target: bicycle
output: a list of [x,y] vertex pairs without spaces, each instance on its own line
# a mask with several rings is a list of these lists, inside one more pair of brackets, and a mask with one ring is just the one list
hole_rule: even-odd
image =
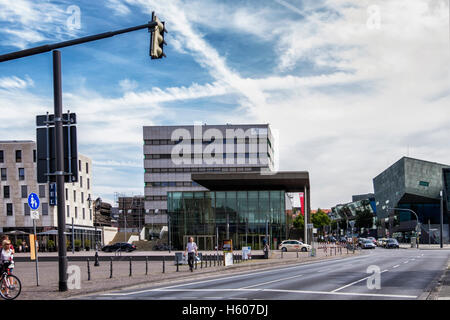
[[8,266],[12,263],[8,261],[3,263],[2,270],[0,277],[0,295],[3,299],[8,300],[12,300],[16,298],[20,295],[21,291],[21,283],[18,277],[14,275],[10,274]]

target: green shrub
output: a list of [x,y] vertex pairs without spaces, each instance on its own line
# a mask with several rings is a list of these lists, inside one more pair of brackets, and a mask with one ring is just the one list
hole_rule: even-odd
[[77,248],[81,247],[81,240],[80,239],[76,239],[74,242],[75,247],[79,247]]
[[48,244],[47,242],[49,248],[54,248],[55,246],[55,242],[52,240],[48,240]]

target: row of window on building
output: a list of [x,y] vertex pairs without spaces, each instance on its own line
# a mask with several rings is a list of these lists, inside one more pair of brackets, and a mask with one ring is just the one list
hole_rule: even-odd
[[[4,181],[8,180],[8,173],[7,168],[1,168],[1,180]],[[25,168],[18,168],[18,180],[25,180]]]
[[193,181],[165,181],[159,182],[146,182],[145,185],[147,187],[197,187],[202,186],[197,183]]
[[[220,155],[224,159],[228,158],[227,157],[227,153],[226,152],[215,155],[217,154],[213,153],[209,154],[197,153],[198,154],[191,153],[190,157],[193,159],[197,158],[198,159],[202,159],[221,158]],[[171,154],[145,154],[143,158],[147,160],[160,159],[171,159],[175,156]],[[257,158],[262,154],[256,153],[234,153],[234,157],[235,159],[240,158],[244,158],[248,159],[253,158]],[[182,157],[186,157],[181,153],[177,155],[176,156]],[[266,154],[269,158],[271,157],[269,153]]]
[[[22,185],[21,188],[21,198],[28,198],[28,186],[26,185]],[[10,186],[6,185],[4,186],[3,187],[3,198],[8,199],[6,198],[10,198]],[[39,198],[46,198],[46,194],[45,189],[46,191],[45,185],[39,185]],[[73,190],[73,201],[75,202],[77,197],[77,193],[76,190]],[[69,201],[68,190],[67,188],[65,189],[66,195],[66,200]],[[84,192],[81,192],[81,202],[84,203]],[[89,194],[88,199],[90,196]]]
[[[7,216],[13,216],[14,214],[14,204],[12,203],[6,203],[6,210]],[[39,206],[41,206],[41,214],[46,217],[49,213],[49,204],[47,203],[43,203]],[[23,213],[26,217],[30,215],[30,208],[28,204],[29,203],[23,203],[23,209],[24,207]],[[78,219],[78,207],[74,207],[74,215],[75,219]],[[82,219],[85,220],[86,218],[86,213],[85,208],[82,208]],[[68,219],[70,216],[70,207],[71,206],[67,205],[67,214],[66,212]],[[92,211],[93,210],[89,209],[89,220],[93,221],[92,220]]]
[[[144,144],[147,145],[175,145],[180,143],[183,141],[185,144],[190,142],[191,144],[200,143],[205,144],[209,144],[215,141],[214,139],[209,140],[197,139],[183,139],[185,140],[180,139],[175,141],[174,140],[166,139],[146,139],[148,140],[144,140]],[[224,145],[225,144],[229,141],[230,144],[233,141],[234,144],[256,144],[260,142],[258,137],[254,138],[248,138],[250,137],[242,138],[236,138],[236,137],[232,140],[230,141],[225,138],[226,139],[222,139]],[[270,146],[270,141],[268,138],[267,141]]]
[[[1,180],[3,181],[8,181],[7,168],[2,168],[0,169],[1,173]],[[18,180],[25,180],[25,168],[18,168]],[[83,177],[81,176],[79,176],[79,180],[80,188],[83,188]],[[91,179],[87,178],[87,189],[90,190],[90,180]]]
[[215,167],[207,168],[203,167],[199,168],[197,167],[193,167],[191,168],[157,168],[145,169],[145,173],[163,173],[186,172],[190,172],[188,173],[195,172],[241,172],[260,171],[262,167]]
[[[15,159],[16,163],[21,163],[22,161],[22,150],[15,150]],[[0,163],[4,163],[5,161],[5,157],[4,150],[0,150]],[[36,156],[36,150],[33,150],[33,162],[36,162],[37,157]],[[87,175],[89,172],[89,165],[86,161],[85,166],[86,171]],[[81,173],[82,169],[82,163],[80,159],[79,161],[79,170]]]

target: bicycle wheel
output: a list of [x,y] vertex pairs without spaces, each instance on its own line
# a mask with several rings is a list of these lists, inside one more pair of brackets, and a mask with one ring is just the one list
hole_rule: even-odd
[[7,300],[12,300],[18,297],[21,291],[21,284],[20,279],[13,275],[6,275],[2,280],[0,286],[0,293],[3,298]]

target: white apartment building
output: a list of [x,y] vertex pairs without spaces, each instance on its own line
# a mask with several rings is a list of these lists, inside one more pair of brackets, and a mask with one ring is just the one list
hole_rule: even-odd
[[[36,221],[37,233],[44,232],[57,229],[57,206],[50,200],[49,183],[37,184],[36,144],[34,141],[0,141],[0,233],[5,233],[15,230],[31,233],[33,228],[33,222],[30,216],[30,209],[28,205],[28,194],[35,193],[40,197],[40,206],[38,210],[40,214],[40,219]],[[79,173],[78,182],[65,184],[66,222],[66,231],[71,234],[73,222],[75,238],[83,241],[88,238],[93,246],[94,240],[93,204],[95,199],[92,193],[92,160],[84,155],[78,154]],[[97,240],[101,239],[101,229],[97,229]],[[92,199],[91,206],[87,199]]]

